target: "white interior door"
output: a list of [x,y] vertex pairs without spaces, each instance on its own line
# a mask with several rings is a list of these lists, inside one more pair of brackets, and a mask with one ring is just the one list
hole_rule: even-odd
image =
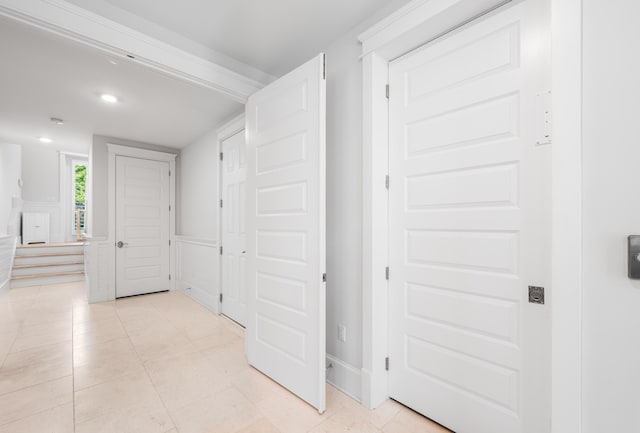
[[222,167],[222,247],[222,285],[221,312],[240,324],[245,326],[246,318],[246,225],[245,221],[246,197],[246,169],[247,161],[245,135],[244,130],[230,137],[222,142],[223,159],[221,163]]
[[169,163],[122,156],[116,156],[116,297],[122,297],[169,290],[169,217],[170,194],[169,175]]
[[320,55],[250,97],[246,109],[247,139],[247,218],[248,312],[246,345],[248,362],[323,412],[325,408],[325,286],[322,279],[325,268],[325,102],[324,55]]
[[536,94],[548,88],[545,12],[542,2],[528,1],[495,12],[390,64],[390,177],[389,380],[390,396],[459,433],[548,433],[550,429],[550,325],[549,306],[528,303],[528,286],[546,286],[550,280],[550,147],[536,145]]

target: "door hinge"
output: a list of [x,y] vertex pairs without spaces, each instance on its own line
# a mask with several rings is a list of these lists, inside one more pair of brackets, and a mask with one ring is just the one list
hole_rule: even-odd
[[389,357],[386,357],[385,360],[385,370],[388,371],[389,369]]
[[169,205],[168,207],[169,213],[171,210],[171,205]]
[[386,189],[389,189],[390,180],[389,175],[386,175],[385,181],[385,185]]
[[171,175],[171,170],[169,170],[169,178]]
[[386,280],[389,280],[389,275],[390,273],[388,265],[385,269],[385,276]]
[[224,254],[223,253],[223,248],[224,247],[220,246],[220,255]]
[[326,80],[326,54],[323,54],[323,79]]
[[169,280],[171,280],[171,274],[169,274],[168,277]]
[[385,90],[385,95],[388,100],[390,96],[390,88],[389,84],[387,84]]
[[219,302],[222,303],[223,301],[223,295],[221,292],[219,295]]
[[171,240],[168,241],[169,246],[171,246]]
[[223,201],[224,200],[220,199],[220,208],[224,207],[223,206]]
[[223,161],[223,152],[220,152],[220,161]]
[[322,277],[322,281],[324,282],[328,281],[326,280],[327,276],[326,278],[326,273],[323,273]]

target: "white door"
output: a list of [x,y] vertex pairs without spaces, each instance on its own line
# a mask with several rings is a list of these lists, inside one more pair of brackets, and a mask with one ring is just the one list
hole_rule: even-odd
[[245,220],[246,198],[245,191],[247,161],[244,129],[222,142],[223,158],[221,162],[222,184],[222,259],[222,285],[221,312],[241,325],[245,325],[246,319],[246,227]]
[[325,82],[323,76],[324,55],[320,55],[250,97],[246,107],[247,143],[247,224],[248,308],[246,346],[249,363],[323,412],[325,408],[325,286],[323,279],[325,264]]
[[550,306],[528,303],[528,286],[548,286],[550,279],[550,147],[536,145],[536,94],[550,87],[547,79],[546,20],[543,3],[530,0],[493,13],[390,64],[390,163],[389,388],[391,397],[459,433],[548,433],[550,429]]
[[169,207],[170,203],[169,190],[169,163],[121,156],[116,157],[116,297],[122,297],[169,290]]

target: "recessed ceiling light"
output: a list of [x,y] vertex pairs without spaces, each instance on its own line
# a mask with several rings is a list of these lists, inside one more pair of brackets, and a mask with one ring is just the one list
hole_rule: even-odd
[[56,124],[58,125],[62,125],[64,124],[64,120],[59,118],[53,117],[51,117],[50,120],[51,122]]
[[52,141],[53,140],[47,137],[40,137],[39,140],[40,141],[44,143],[51,143]]
[[101,94],[101,96],[100,96],[103,101],[111,103],[115,103],[119,101],[118,100],[114,95],[108,94]]

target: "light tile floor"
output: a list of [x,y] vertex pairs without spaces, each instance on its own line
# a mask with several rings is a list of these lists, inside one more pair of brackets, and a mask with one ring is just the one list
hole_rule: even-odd
[[243,329],[225,318],[211,313],[180,292],[156,294],[88,305],[84,283],[61,284],[14,289],[0,299],[0,433],[252,433],[321,433],[325,432],[380,433],[444,433],[449,431],[393,401],[388,401],[372,412],[331,386],[327,387],[327,410],[323,415],[248,365],[243,355]]

